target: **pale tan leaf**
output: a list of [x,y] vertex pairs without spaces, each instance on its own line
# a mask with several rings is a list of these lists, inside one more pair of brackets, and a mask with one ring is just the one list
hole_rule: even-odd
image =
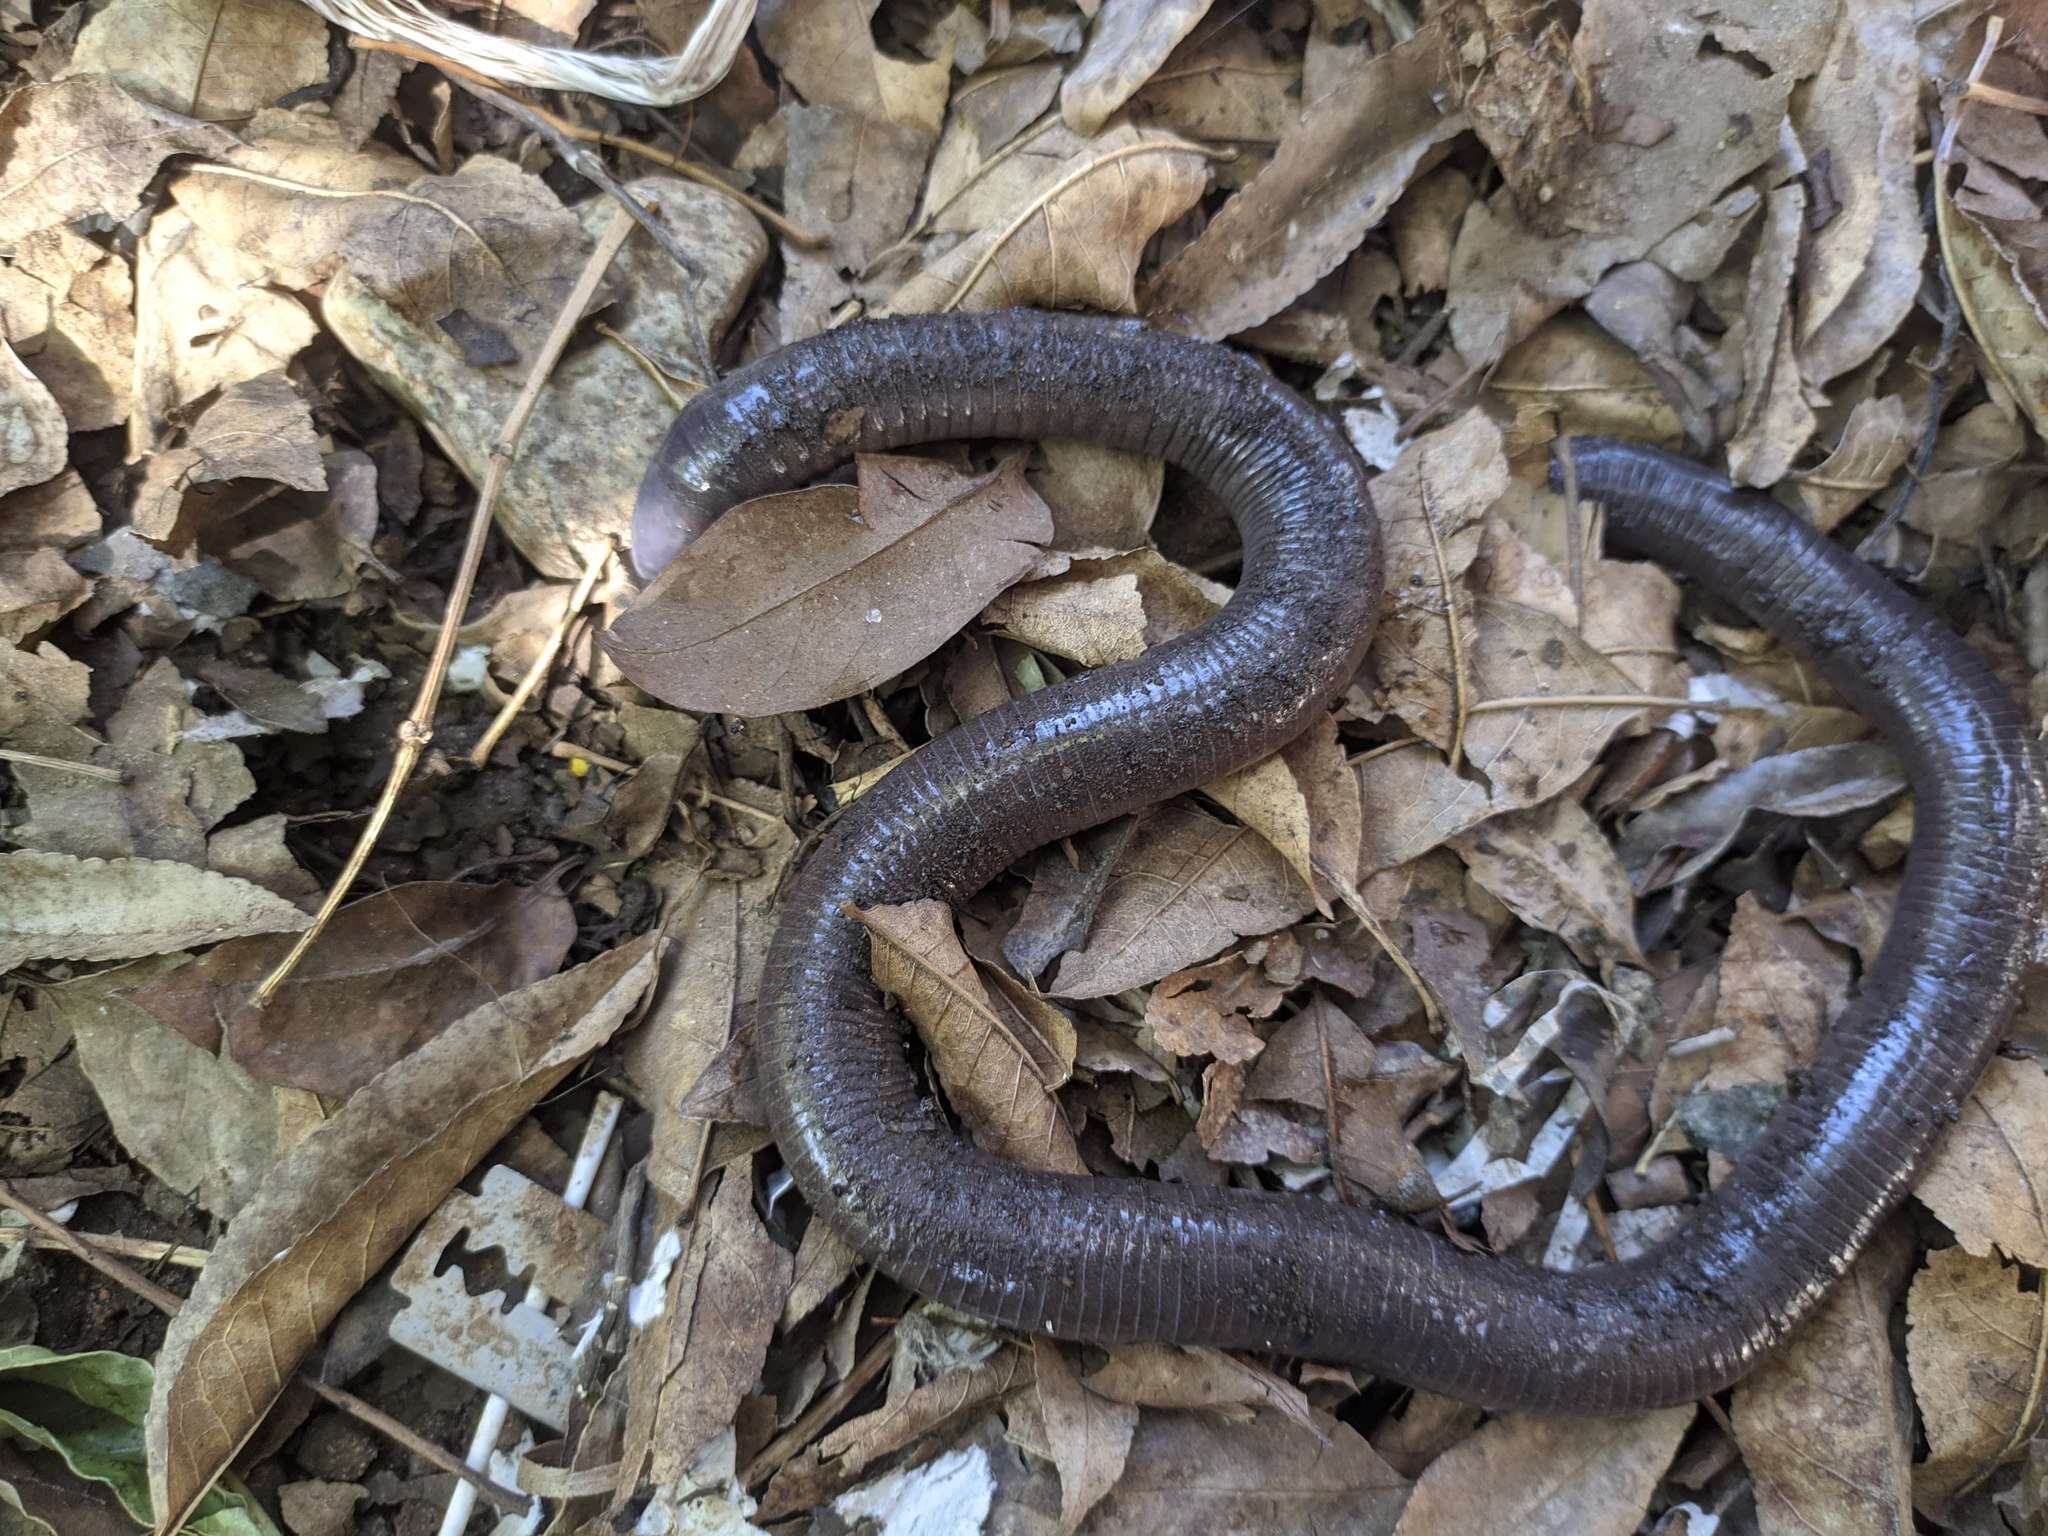
[[69,430],[65,416],[45,384],[21,362],[11,346],[0,339],[0,496],[48,481],[66,468]]
[[1818,1311],[1734,1391],[1731,1413],[1738,1443],[1755,1481],[1759,1520],[1764,1536],[1911,1536],[1909,1411],[1897,1397],[1889,1335],[1889,1313],[1902,1276],[1899,1245],[1881,1243],[1861,1257]]
[[302,931],[310,920],[298,908],[256,885],[175,862],[144,859],[83,859],[60,853],[18,851],[0,856],[0,971],[37,959],[105,960],[162,954],[247,935]]
[[1256,1408],[1271,1407],[1309,1429],[1315,1428],[1313,1411],[1303,1390],[1260,1364],[1209,1348],[1140,1343],[1112,1348],[1107,1363],[1085,1379],[1089,1388],[1100,1395],[1139,1407],[1166,1409],[1241,1409],[1246,1420]]
[[1247,329],[1274,316],[1338,266],[1394,205],[1428,152],[1468,126],[1448,82],[1454,67],[1439,29],[1430,27],[1343,77],[1341,88],[1305,105],[1300,122],[1281,142],[1271,162],[1228,202],[1195,242],[1164,267],[1145,295],[1144,312],[1157,323],[1213,340]]
[[1319,1412],[1307,1426],[1275,1409],[1265,1408],[1249,1423],[1229,1423],[1206,1411],[1158,1410],[1143,1414],[1130,1448],[1123,1477],[1096,1511],[1088,1528],[1092,1536],[1240,1536],[1250,1532],[1343,1532],[1347,1536],[1385,1536],[1393,1530],[1411,1486],[1382,1461],[1351,1426]]
[[1109,117],[1151,77],[1207,13],[1213,0],[1105,0],[1090,29],[1088,46],[1061,86],[1060,110],[1068,126],[1081,137],[1094,137]]
[[[899,999],[929,1048],[949,1099],[984,1150],[1034,1167],[1068,1173],[1087,1172],[1053,1090],[1070,1075],[1075,1044],[1071,1024],[1048,1005],[1028,1015],[1006,994],[990,994],[958,941],[950,908],[938,900],[872,908],[859,915],[870,932],[875,983]],[[1047,1038],[1047,1014],[1066,1025],[1062,1038]]]
[[1140,825],[1110,876],[1084,946],[1065,956],[1048,991],[1057,996],[1098,997],[1145,984],[1213,955],[1237,937],[1268,932],[1305,914],[1310,909],[1309,892],[1270,845],[1248,828],[1229,826],[1182,801],[1159,807]]
[[2018,1453],[2039,1429],[2048,1387],[2048,1288],[2025,1288],[2026,1275],[2019,1267],[1957,1247],[1931,1253],[1909,1292],[1907,1351],[1913,1386],[1929,1443],[1929,1457],[1913,1469],[1913,1497],[1919,1508],[1937,1516],[1947,1502]]
[[959,308],[981,310],[1023,305],[1128,312],[1135,303],[1135,274],[1145,246],[1159,230],[1184,214],[1205,191],[1208,175],[1206,160],[1185,141],[1125,125],[1088,140],[1076,140],[1062,128],[1034,144],[1029,164],[1038,178],[997,218],[894,290],[887,308],[889,313],[917,313]]
[[215,1249],[185,1309],[174,1319],[159,1357],[146,1432],[152,1497],[164,1530],[175,1530],[259,1423],[323,1328],[500,1137],[626,1019],[651,983],[656,969],[656,936],[650,934],[582,966],[487,1004],[374,1081],[282,1159]]
[[987,475],[969,478],[935,461],[879,455],[861,459],[861,488],[831,485],[762,498],[725,514],[662,573],[606,635],[606,648],[631,680],[673,705],[756,717],[813,707],[859,693],[932,652],[1033,563],[1052,531],[1049,513],[1023,479],[1020,459]]
[[1085,1386],[1063,1353],[1064,1346],[1048,1338],[1033,1338],[1037,1390],[1050,1450],[1061,1481],[1060,1530],[1069,1536],[1122,1475],[1139,1417],[1138,1408],[1099,1395]]
[[810,104],[834,107],[858,117],[917,128],[928,142],[936,138],[947,102],[951,68],[950,57],[910,60],[896,57],[879,47],[870,24],[876,0],[761,0],[756,23],[761,47],[788,83]]
[[1362,833],[1363,811],[1356,778],[1345,759],[1333,716],[1322,715],[1281,751],[1245,769],[1203,787],[1203,792],[1265,838],[1318,897],[1318,908],[1328,915],[1316,866],[1348,876],[1356,867]]
[[1936,186],[1937,231],[1962,313],[1997,381],[2039,432],[2048,431],[2048,323],[2037,300],[2020,281],[2017,267],[1976,218],[1957,207],[1941,185]]
[[136,499],[132,526],[143,537],[169,540],[178,529],[188,493],[195,488],[245,478],[277,481],[308,492],[327,488],[327,473],[308,406],[280,367],[227,387],[187,430],[178,446],[151,457]]
[[1589,963],[1645,965],[1635,937],[1633,896],[1627,872],[1604,834],[1579,802],[1563,796],[1547,804],[1495,817],[1449,840],[1477,881],[1525,921],[1564,939],[1580,959]]
[[1510,1414],[1494,1420],[1437,1458],[1422,1475],[1398,1527],[1398,1536],[1464,1536],[1473,1531],[1515,1532],[1520,1536],[1626,1536],[1636,1530],[1651,1496],[1698,1409],[1688,1404],[1626,1418],[1588,1419]]
[[1807,515],[1821,532],[1830,532],[1860,506],[1885,488],[1911,453],[1915,442],[1903,395],[1876,395],[1857,402],[1831,455],[1819,465],[1791,476]]
[[1914,1193],[1953,1232],[1965,1250],[1982,1259],[1998,1252],[2037,1268],[2048,1266],[2048,1116],[2048,1079],[2038,1062],[2013,1060],[1995,1056],[1978,1084],[1963,1101],[1960,1118],[1939,1140]]
[[236,142],[226,131],[167,113],[133,98],[111,79],[92,77],[49,84],[23,83],[0,104],[0,243],[10,245],[37,230],[101,213],[116,222],[127,219],[163,159],[179,152],[219,154]]
[[243,118],[302,87],[324,80],[327,74],[327,25],[320,15],[293,0],[114,0],[85,24],[73,53],[72,71],[82,75],[106,75],[147,101],[204,122]]

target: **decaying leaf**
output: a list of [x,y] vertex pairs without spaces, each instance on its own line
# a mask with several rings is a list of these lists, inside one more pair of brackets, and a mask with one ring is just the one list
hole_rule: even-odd
[[1264,932],[1301,916],[1310,909],[1308,891],[1272,847],[1247,828],[1228,826],[1183,801],[1160,806],[1141,823],[1107,881],[1085,945],[1063,958],[1048,991],[1064,998],[1102,996],[1145,984],[1210,956],[1240,936]]
[[48,481],[65,467],[68,429],[65,416],[45,384],[24,365],[11,346],[0,339],[0,496]]
[[1888,1321],[1902,1275],[1900,1246],[1881,1242],[1861,1258],[1793,1337],[1735,1389],[1730,1413],[1744,1458],[1756,1481],[1758,1514],[1765,1536],[1810,1536],[1810,1532],[1906,1536],[1913,1530],[1910,1414],[1897,1392]]
[[1429,28],[1346,77],[1340,89],[1306,105],[1299,125],[1282,141],[1272,161],[1230,201],[1195,242],[1164,268],[1145,296],[1145,312],[1156,321],[1191,334],[1217,339],[1268,320],[1336,267],[1395,203],[1427,153],[1467,127],[1463,114],[1449,108],[1447,80],[1451,66],[1441,31]]
[[871,934],[875,983],[898,998],[926,1041],[949,1099],[985,1150],[1030,1166],[1068,1173],[1086,1173],[1064,1115],[1051,1093],[1071,1072],[1074,1044],[1071,1022],[1042,1000],[983,986],[955,933],[951,911],[943,902],[929,900],[866,910],[860,918]]
[[1088,1514],[1123,1474],[1139,1417],[1138,1409],[1098,1394],[1082,1381],[1055,1341],[1040,1338],[1033,1341],[1036,1386],[1052,1457],[1059,1471],[1061,1486],[1061,1532],[1074,1533]]
[[1546,805],[1495,817],[1449,840],[1477,881],[1524,920],[1564,939],[1583,960],[1644,965],[1634,932],[1634,906],[1627,873],[1603,833],[1577,801],[1561,798]]
[[140,98],[202,122],[241,118],[304,86],[326,78],[326,27],[321,17],[291,0],[222,0],[185,8],[166,0],[115,0],[94,16],[80,33],[71,68],[81,75],[107,75]]
[[1083,137],[1093,137],[1108,118],[1160,67],[1209,10],[1211,0],[1105,0],[1091,30],[1089,44],[1075,68],[1067,74],[1060,91],[1061,112],[1069,128]]
[[307,916],[290,903],[244,881],[168,861],[141,859],[83,859],[57,853],[19,851],[0,855],[0,971],[41,959],[103,960],[155,955],[252,934],[299,932],[307,926]]
[[227,387],[190,428],[177,449],[158,454],[151,461],[135,507],[134,530],[145,537],[169,540],[177,529],[192,494],[200,488],[244,478],[280,482],[309,492],[325,489],[327,479],[310,413],[281,369]]
[[965,477],[935,461],[869,455],[861,460],[861,488],[828,486],[763,498],[728,513],[672,563],[607,634],[606,646],[626,675],[666,701],[689,708],[755,716],[813,707],[858,693],[926,655],[1033,564],[1052,531],[1047,509],[1023,481],[1021,460],[981,477]]
[[1626,1536],[1637,1528],[1654,1489],[1697,1411],[1691,1404],[1626,1418],[1595,1420],[1514,1414],[1496,1419],[1437,1458],[1422,1475],[1399,1525],[1398,1536],[1447,1536],[1476,1529],[1526,1532],[1535,1536]]
[[[134,1004],[206,1050],[222,1050],[259,1081],[337,1096],[349,1094],[489,1000],[553,975],[574,939],[574,920],[566,899],[547,889],[424,882],[377,893],[343,909],[277,992],[260,1008],[252,1001],[256,989],[292,946],[284,939],[239,939],[130,994]],[[346,1032],[333,1028],[338,1016],[351,1021]]]
[[175,1530],[260,1422],[321,1330],[500,1136],[624,1021],[653,982],[657,940],[651,934],[586,964],[485,1004],[360,1093],[280,1162],[213,1252],[188,1304],[174,1321],[162,1349],[146,1427],[152,1501],[164,1529]]
[[1916,1197],[1952,1230],[1965,1251],[1982,1259],[2000,1253],[2037,1268],[2048,1266],[2048,1213],[2038,1192],[2048,1187],[2048,1079],[2038,1062],[1994,1057],[1981,1080],[1964,1100],[1959,1119],[1939,1141],[1915,1189]]
[[2020,1267],[1958,1247],[1932,1252],[1909,1292],[1907,1352],[1914,1392],[1929,1441],[1928,1459],[1911,1469],[1914,1505],[1938,1517],[1947,1502],[2015,1456],[2037,1432],[2048,1397],[2048,1321],[2041,1287],[2026,1289]]

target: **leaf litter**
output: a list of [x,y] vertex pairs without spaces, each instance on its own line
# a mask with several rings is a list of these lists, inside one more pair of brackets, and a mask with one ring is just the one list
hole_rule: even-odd
[[[2030,1014],[1949,1127],[1916,1200],[1796,1338],[1722,1401],[1618,1422],[1495,1416],[1300,1360],[1016,1339],[921,1303],[805,1217],[764,1128],[750,1045],[762,961],[789,878],[836,809],[957,721],[1186,632],[1228,598],[1236,553],[1199,490],[1147,461],[1067,443],[913,447],[734,512],[637,597],[616,575],[636,479],[677,406],[721,371],[858,314],[1032,305],[1118,312],[1244,347],[1339,418],[1376,470],[1388,610],[1366,663],[1326,717],[1265,763],[1025,858],[976,898],[861,914],[933,1089],[983,1148],[1049,1168],[1377,1201],[1521,1262],[1570,1266],[1641,1250],[1730,1172],[1862,979],[1892,908],[1914,814],[1898,762],[1795,658],[1659,571],[1600,557],[1596,526],[1541,485],[1551,438],[1591,430],[1686,446],[1903,576],[2048,717],[2041,536],[2048,20],[2034,4],[1640,6],[762,3],[726,81],[668,117],[559,94],[546,117],[447,68],[358,49],[293,0],[10,9],[0,153],[0,1177],[71,1181],[62,1220],[132,1263],[197,1252],[207,1265],[167,1339],[146,1303],[74,1285],[77,1257],[0,1224],[0,1506],[42,1531],[119,1503],[213,1531],[431,1528],[474,1419],[474,1395],[389,1348],[379,1274],[416,1225],[487,1164],[562,1188],[599,1082],[629,1097],[625,1130],[594,1175],[607,1289],[556,1305],[585,1373],[569,1430],[504,1436],[483,1519],[544,1489],[562,1529],[879,1530],[1811,1531],[2044,1529],[2048,1095]],[[688,38],[691,18],[651,1],[532,20],[586,46]],[[448,682],[411,786],[377,810],[412,686],[440,664]],[[322,1346],[339,1384],[410,1426],[405,1446],[306,1396]],[[55,1394],[72,1393],[148,1453],[87,1466]],[[630,238],[564,316],[622,194],[662,231]],[[287,977],[271,975],[345,869],[351,898]],[[481,486],[497,518],[471,589],[457,567]],[[537,409],[501,480],[496,445],[529,384]],[[445,664],[429,660],[441,608],[474,592]]]

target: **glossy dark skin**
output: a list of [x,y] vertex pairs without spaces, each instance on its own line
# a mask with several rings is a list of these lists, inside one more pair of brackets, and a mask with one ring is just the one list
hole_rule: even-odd
[[1573,445],[1581,494],[1606,506],[1609,548],[1655,559],[1735,603],[1810,659],[1902,752],[1916,795],[1915,836],[1892,930],[1878,963],[1766,1132],[1678,1235],[1640,1259],[1561,1274],[1459,1251],[1436,1233],[1382,1210],[1281,1194],[1042,1173],[993,1159],[957,1137],[920,1090],[901,1028],[869,980],[866,936],[842,908],[923,897],[964,899],[1029,848],[1198,785],[1270,753],[1308,724],[1355,670],[1377,618],[1380,552],[1363,469],[1327,418],[1230,350],[1113,322],[1021,312],[861,324],[800,343],[738,373],[683,412],[650,472],[635,522],[635,559],[648,574],[736,501],[802,483],[859,452],[958,437],[1076,436],[1169,459],[1204,479],[1233,511],[1245,542],[1244,576],[1228,608],[1193,634],[972,720],[919,751],[851,808],[808,864],[787,903],[758,1002],[755,1056],[779,1147],[812,1208],[866,1257],[915,1290],[1007,1326],[1082,1341],[1161,1340],[1314,1356],[1497,1408],[1613,1413],[1687,1401],[1734,1381],[1812,1309],[1898,1200],[2001,1038],[2040,919],[2039,867],[2048,833],[2042,772],[2020,708],[1975,656],[1913,598],[1770,501],[1653,450],[1585,439]]

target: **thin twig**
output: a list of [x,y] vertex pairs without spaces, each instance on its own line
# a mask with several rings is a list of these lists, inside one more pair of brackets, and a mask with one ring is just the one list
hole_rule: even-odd
[[[786,216],[726,182],[707,169],[643,142],[576,124],[509,92],[505,93],[526,111],[572,139],[616,149],[649,161],[727,196],[796,244],[814,248],[826,244],[824,237],[789,220]],[[432,66],[453,79],[502,90],[491,78],[445,57],[411,45],[352,35],[349,46],[360,51],[389,53]]]
[[750,1491],[759,1487],[817,1436],[881,1371],[894,1354],[893,1328],[875,1341],[841,1382],[824,1394],[785,1431],[760,1452],[746,1468],[741,1480]]
[[177,1314],[184,1305],[183,1298],[152,1281],[118,1259],[91,1245],[18,1194],[7,1180],[0,1178],[0,1204],[20,1215],[29,1226],[124,1288],[139,1296],[168,1316]]
[[10,749],[0,748],[0,761],[26,766],[70,773],[79,776],[118,784],[126,781],[122,770]]
[[525,383],[509,411],[497,443],[493,446],[456,577],[451,585],[441,628],[412,710],[398,730],[393,763],[376,806],[314,920],[252,996],[257,1007],[266,1004],[315,943],[353,885],[433,735],[433,721],[492,522],[492,515],[522,434],[549,375],[610,264],[634,228],[631,216],[620,210],[607,226],[539,351]]
[[[203,1268],[211,1254],[204,1248],[161,1241],[130,1238],[109,1233],[74,1233],[84,1242],[111,1255],[144,1263],[161,1263],[194,1270]],[[32,1248],[71,1251],[73,1246],[40,1230],[26,1227],[0,1226],[0,1244],[25,1244]]]
[[635,765],[582,746],[566,741],[556,741],[548,748],[551,756],[571,760],[580,759],[591,765],[619,773],[632,773],[638,770]]
[[1429,535],[1444,600],[1453,676],[1453,735],[1448,755],[1449,767],[1457,772],[1462,760],[1468,713],[1469,685],[1464,643],[1457,614],[1457,595],[1450,571],[1442,533],[1437,523],[1433,497],[1429,488],[1425,467],[1422,489],[1424,522]]
[[473,766],[483,767],[500,740],[545,679],[571,628],[591,599],[591,595],[612,554],[612,547],[608,539],[592,551],[561,617],[552,629],[544,645],[485,732],[472,749],[469,760]]

